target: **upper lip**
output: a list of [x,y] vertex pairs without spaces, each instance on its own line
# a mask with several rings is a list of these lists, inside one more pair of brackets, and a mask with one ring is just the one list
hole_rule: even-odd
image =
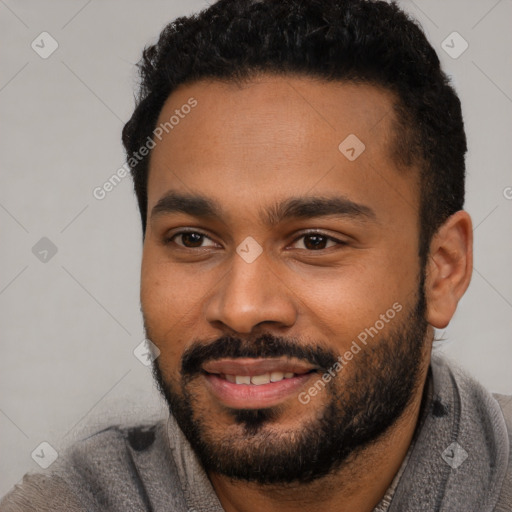
[[275,372],[302,374],[309,372],[316,369],[315,367],[305,363],[283,358],[239,358],[235,359],[221,359],[207,362],[201,367],[208,373],[241,376],[255,376]]

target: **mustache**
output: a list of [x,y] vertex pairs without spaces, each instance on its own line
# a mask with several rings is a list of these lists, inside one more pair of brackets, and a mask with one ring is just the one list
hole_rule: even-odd
[[336,363],[338,355],[332,351],[318,345],[312,346],[305,346],[296,340],[281,337],[266,333],[251,341],[245,341],[237,337],[227,335],[207,344],[195,341],[184,353],[182,357],[181,370],[182,375],[191,377],[201,373],[203,365],[209,361],[227,358],[275,358],[282,357],[295,358],[317,367],[325,372]]

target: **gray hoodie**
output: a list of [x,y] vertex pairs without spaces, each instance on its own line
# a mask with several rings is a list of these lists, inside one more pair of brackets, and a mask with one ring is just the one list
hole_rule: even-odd
[[[387,493],[375,511],[400,512],[432,511],[455,512],[512,512],[512,396],[492,395],[470,377],[438,356],[433,356],[421,415],[409,452]],[[172,416],[155,424],[132,427],[112,426],[74,444],[44,473],[28,473],[0,503],[0,512],[58,511],[75,512],[126,512],[130,511],[223,512],[222,507],[208,478]]]

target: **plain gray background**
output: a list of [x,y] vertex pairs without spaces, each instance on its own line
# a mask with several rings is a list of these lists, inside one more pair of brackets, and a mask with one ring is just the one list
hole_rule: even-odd
[[[167,411],[152,384],[151,372],[132,353],[144,338],[139,306],[140,224],[130,178],[125,179],[101,201],[92,197],[94,188],[101,185],[125,162],[119,132],[131,114],[136,77],[134,67],[145,44],[153,42],[165,24],[179,15],[188,14],[208,5],[202,0],[90,1],[0,0],[1,67],[0,100],[2,174],[0,185],[1,259],[0,291],[1,337],[0,382],[0,496],[28,471],[40,469],[30,454],[45,440],[58,450],[83,433],[121,417],[135,420],[160,416]],[[401,2],[404,8],[420,21],[461,96],[469,143],[466,207],[473,217],[475,229],[475,260],[473,281],[448,329],[442,332],[441,350],[465,367],[492,391],[512,393],[512,274],[509,269],[512,261],[512,68],[510,59],[512,6],[511,0],[410,0]],[[30,46],[45,30],[58,42],[58,49],[45,60]],[[442,42],[458,54],[464,44],[455,31],[470,45],[457,59],[447,55]],[[49,244],[48,238],[58,252],[37,257]]]

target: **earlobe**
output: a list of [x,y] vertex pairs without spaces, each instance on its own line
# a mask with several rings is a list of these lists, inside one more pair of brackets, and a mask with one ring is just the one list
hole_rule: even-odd
[[466,211],[460,210],[447,219],[434,235],[430,245],[429,257],[426,264],[426,275],[425,290],[427,302],[427,320],[434,328],[445,328],[454,314],[459,301],[469,286],[473,265],[473,234],[471,218]]

